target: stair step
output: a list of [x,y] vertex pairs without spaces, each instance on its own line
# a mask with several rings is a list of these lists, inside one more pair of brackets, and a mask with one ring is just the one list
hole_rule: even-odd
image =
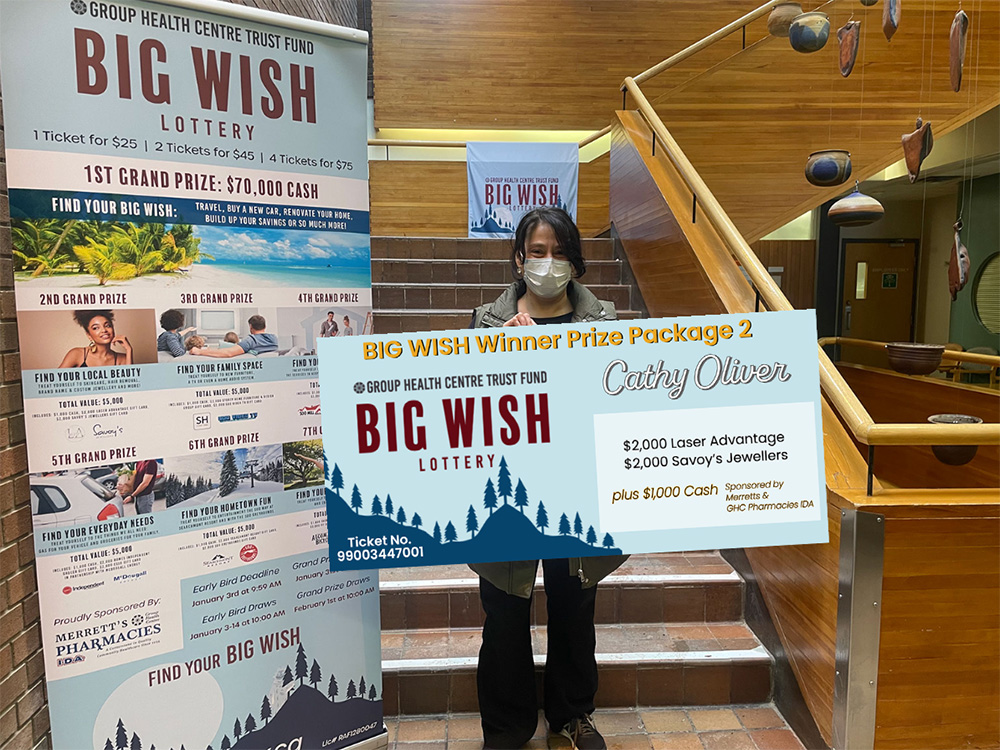
[[[672,707],[606,708],[599,706],[593,717],[609,748],[620,750],[676,749],[733,748],[771,750],[805,750],[802,744],[772,703],[714,707]],[[475,713],[444,714],[391,717],[386,720],[389,745],[397,750],[429,750],[446,747],[450,750],[479,750],[482,746],[481,717]],[[530,749],[573,750],[569,740],[557,734],[549,727],[541,710],[536,732],[526,747]]]
[[[421,259],[417,260],[373,258],[371,262],[372,284],[387,283],[417,283],[508,284],[513,281],[509,263],[505,260],[443,259]],[[602,260],[588,261],[584,280],[586,284],[621,284],[622,264],[617,260]]]
[[[508,261],[513,243],[509,240],[498,239],[409,237],[371,237],[371,258],[412,259],[454,259],[499,260]],[[588,260],[610,260],[614,258],[614,242],[608,238],[585,238],[582,242],[583,255]]]
[[[606,707],[712,705],[768,701],[771,688],[771,657],[743,623],[728,623],[704,626],[636,625],[597,625],[597,658],[600,680],[597,703]],[[386,714],[418,714],[478,710],[475,677],[481,632],[478,628],[382,632],[383,692]],[[537,680],[542,680],[546,634],[544,627],[532,628]]]
[[[742,617],[742,582],[738,575],[717,553],[704,553],[704,558],[677,554],[633,556],[617,571],[603,581],[598,589],[595,622],[602,624],[637,623],[683,623],[712,624],[737,620]],[[382,628],[390,630],[481,626],[483,617],[478,591],[478,579],[467,566],[428,566],[381,571],[380,581]],[[547,621],[544,591],[540,574],[536,581],[532,621],[541,626]]]
[[[467,329],[471,321],[471,309],[439,310],[428,309],[416,310],[388,309],[390,310],[377,310],[373,312],[374,333],[379,334]],[[618,319],[625,320],[639,319],[642,312],[632,310],[617,310]]]
[[[474,283],[432,283],[380,282],[372,285],[374,310],[391,309],[472,309],[482,304],[493,302],[508,285],[501,283],[492,284]],[[612,302],[617,308],[626,309],[630,306],[631,288],[625,285],[596,284],[587,286],[598,298]]]

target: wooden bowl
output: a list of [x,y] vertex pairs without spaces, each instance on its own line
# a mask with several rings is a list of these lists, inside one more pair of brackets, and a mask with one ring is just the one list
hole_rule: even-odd
[[894,342],[885,345],[890,365],[895,371],[906,374],[919,375],[929,374],[937,370],[940,365],[945,346],[937,344],[926,344],[907,342]]

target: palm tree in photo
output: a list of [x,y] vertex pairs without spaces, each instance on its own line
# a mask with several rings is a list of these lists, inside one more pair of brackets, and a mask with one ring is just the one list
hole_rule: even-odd
[[109,280],[125,280],[134,276],[130,270],[122,266],[119,259],[120,255],[117,246],[122,242],[117,238],[111,237],[103,242],[99,242],[93,238],[87,238],[87,245],[74,245],[73,252],[85,270],[97,278],[99,285],[104,285]]
[[132,276],[137,277],[159,270],[163,267],[164,260],[160,249],[164,236],[164,224],[128,224],[124,227],[115,226],[113,230],[115,242],[121,264],[133,272]]
[[32,269],[32,277],[36,277],[47,270],[49,275],[61,264],[71,260],[71,256],[67,254],[58,255],[58,249],[67,230],[60,227],[61,222],[54,219],[14,221],[11,231],[12,236],[13,254],[20,262],[19,266]]

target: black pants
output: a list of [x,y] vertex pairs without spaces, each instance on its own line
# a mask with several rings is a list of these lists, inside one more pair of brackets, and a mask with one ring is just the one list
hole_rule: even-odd
[[[521,747],[531,739],[537,726],[537,700],[530,626],[531,600],[507,594],[480,577],[481,600],[486,616],[477,674],[479,704],[486,747],[507,750]],[[556,732],[572,719],[594,711],[594,698],[598,684],[594,619],[596,587],[583,588],[578,577],[570,574],[568,560],[543,560],[543,567],[548,617],[547,635],[548,647],[544,678],[544,711],[549,724]]]

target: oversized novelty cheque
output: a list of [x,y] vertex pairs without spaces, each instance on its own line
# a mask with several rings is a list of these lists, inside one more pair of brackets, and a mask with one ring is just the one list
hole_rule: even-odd
[[327,489],[330,564],[337,569],[444,564],[825,542],[827,538],[815,320],[812,310],[579,325],[511,327],[325,341],[319,347],[322,409],[331,479]]
[[360,334],[371,309],[365,109],[367,53],[365,33],[218,2],[4,0],[0,5],[0,71],[3,81],[4,129],[41,627],[53,748],[311,749],[378,743],[382,719],[377,577],[374,572],[330,573],[327,554],[316,341],[349,327]]

